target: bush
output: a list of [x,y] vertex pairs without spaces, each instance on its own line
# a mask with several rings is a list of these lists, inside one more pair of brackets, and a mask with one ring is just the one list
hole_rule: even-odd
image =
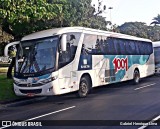
[[9,67],[9,63],[0,63],[0,67]]

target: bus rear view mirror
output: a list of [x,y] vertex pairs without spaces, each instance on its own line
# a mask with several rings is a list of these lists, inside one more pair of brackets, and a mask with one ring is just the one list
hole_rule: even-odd
[[20,43],[18,42],[20,41],[14,41],[16,42],[12,42],[6,45],[4,51],[4,56],[7,57],[9,56],[9,49],[14,46]]
[[62,51],[66,51],[67,47],[67,35],[65,34],[63,34],[61,40],[60,45],[61,43],[61,49]]

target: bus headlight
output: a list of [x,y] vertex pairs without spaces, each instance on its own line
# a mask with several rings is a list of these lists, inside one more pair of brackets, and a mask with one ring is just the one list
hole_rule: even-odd
[[46,79],[40,82],[44,83],[48,83],[57,79],[57,76],[56,76],[54,77],[53,77]]

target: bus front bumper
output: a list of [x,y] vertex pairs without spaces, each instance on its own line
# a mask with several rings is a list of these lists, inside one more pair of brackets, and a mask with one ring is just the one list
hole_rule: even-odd
[[59,87],[57,82],[56,80],[51,82],[50,82],[41,86],[34,87],[30,87],[16,86],[18,85],[14,84],[14,91],[17,96],[48,96],[55,95],[59,94]]

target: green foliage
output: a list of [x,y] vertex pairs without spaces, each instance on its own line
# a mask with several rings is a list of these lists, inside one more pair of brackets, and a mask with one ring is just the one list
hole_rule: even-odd
[[[95,11],[95,8],[91,6],[91,0],[67,0],[67,4],[64,8],[65,12],[66,12],[64,16],[64,26],[81,26],[93,28],[100,29],[106,29],[107,22],[106,22],[104,17],[97,15]],[[98,12],[99,15],[102,12]]]
[[158,16],[153,18],[153,22],[150,24],[158,25],[156,24],[160,24],[160,14],[158,14]]
[[68,26],[81,26],[94,28],[99,29],[106,29],[106,27],[107,23],[103,17],[98,15],[99,14],[101,14],[103,10],[99,10],[101,5],[99,5],[99,9],[96,15],[95,12],[95,8],[91,6],[91,0],[0,0],[0,23],[2,26],[3,30],[10,34],[14,36],[16,40],[20,39],[21,37],[27,34],[45,29],[57,27]]
[[119,32],[126,34],[127,34],[143,38],[147,38],[153,40],[151,41],[156,41],[160,40],[160,26],[148,26],[144,23],[140,22],[128,22],[126,23],[125,23],[122,25],[118,27]]
[[2,30],[2,27],[0,25],[0,44],[4,42],[6,42],[13,39],[13,36],[8,34]]
[[4,52],[5,42],[9,41],[13,39],[13,36],[6,33],[7,32],[2,31],[1,25],[0,27],[0,56],[3,56]]
[[61,10],[60,9],[62,5],[60,4],[50,4],[45,0],[0,0],[0,22],[2,25],[3,30],[11,34],[15,37],[20,37],[35,31],[37,31],[48,28],[47,24],[46,26],[46,21],[53,19],[58,16],[57,10]]

